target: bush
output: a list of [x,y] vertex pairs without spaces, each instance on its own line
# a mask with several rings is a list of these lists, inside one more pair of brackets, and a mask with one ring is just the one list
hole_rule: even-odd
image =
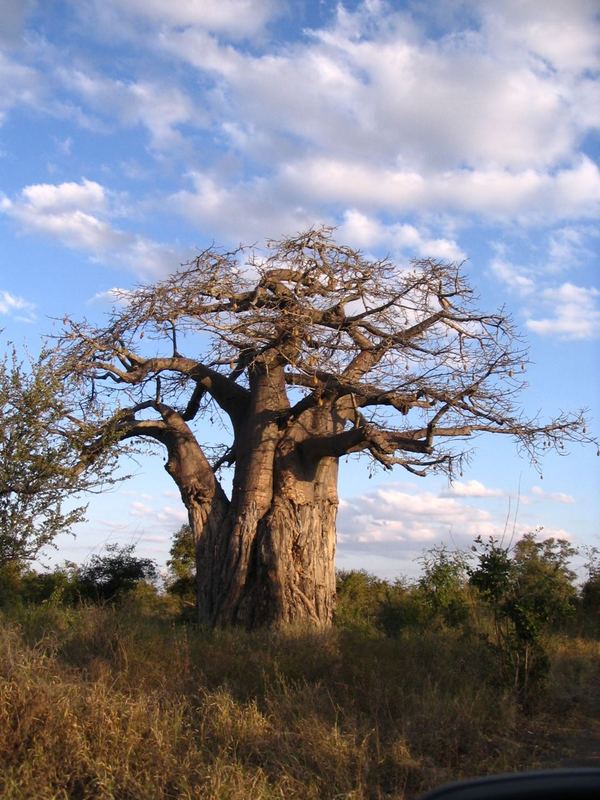
[[564,540],[548,539],[537,542],[535,533],[527,533],[515,546],[512,552],[493,538],[485,542],[478,536],[472,549],[476,555],[476,565],[470,568],[470,580],[490,613],[492,625],[492,641],[500,657],[501,676],[515,688],[522,703],[527,706],[534,692],[539,690],[548,672],[549,662],[544,643],[544,636],[563,623],[575,608],[576,592],[573,582],[575,576],[569,566],[569,560],[577,551]]
[[372,628],[376,625],[381,607],[389,595],[390,587],[387,582],[363,570],[353,570],[349,571],[339,570],[337,574],[337,597],[335,617],[336,624],[340,626],[364,628]]
[[77,587],[81,598],[96,601],[113,601],[130,591],[143,581],[150,584],[157,580],[158,574],[156,564],[150,559],[134,556],[135,545],[120,546],[116,544],[106,546],[106,555],[95,555],[80,569],[77,580]]
[[23,563],[16,560],[12,560],[0,565],[0,607],[8,607],[18,601],[21,593],[24,568]]
[[424,595],[420,587],[408,585],[405,581],[396,580],[378,612],[378,624],[385,634],[393,637],[399,635],[403,630],[429,627],[431,620],[431,610],[426,603]]
[[465,553],[458,551],[449,551],[446,545],[440,545],[425,551],[420,560],[422,564],[422,575],[418,583],[424,605],[428,608],[431,621],[438,621],[450,626],[458,626],[468,621],[470,607],[468,586],[467,557]]
[[166,585],[166,589],[169,594],[178,598],[182,606],[194,607],[196,598],[196,577],[195,550],[192,531],[189,524],[184,524],[174,535],[172,545],[170,549],[170,558],[167,562],[169,573]]

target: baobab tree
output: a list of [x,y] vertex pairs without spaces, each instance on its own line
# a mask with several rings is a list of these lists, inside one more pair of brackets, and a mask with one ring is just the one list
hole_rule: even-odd
[[[509,435],[534,460],[546,448],[587,439],[581,415],[563,415],[546,424],[522,417],[514,398],[522,387],[526,354],[504,313],[480,313],[459,265],[426,259],[402,269],[386,259],[373,260],[334,241],[331,229],[319,228],[270,245],[261,255],[243,248],[229,253],[211,247],[166,279],[123,294],[107,325],[102,328],[67,320],[61,343],[64,371],[78,379],[86,426],[95,420],[96,434],[82,453],[90,464],[98,453],[135,439],[153,440],[166,448],[165,468],[178,486],[196,542],[198,619],[212,625],[242,624],[249,627],[295,621],[329,624],[334,610],[338,463],[345,454],[361,453],[385,469],[399,467],[419,476],[438,470],[452,475],[464,455],[465,441],[477,434]],[[209,429],[216,416],[224,420],[222,448],[216,448]],[[229,496],[219,479],[224,465],[234,468]]]

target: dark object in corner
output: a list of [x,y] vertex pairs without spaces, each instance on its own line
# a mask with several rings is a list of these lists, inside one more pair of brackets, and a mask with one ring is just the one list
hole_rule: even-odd
[[600,800],[600,769],[591,768],[535,771],[483,777],[447,784],[424,795],[420,800]]

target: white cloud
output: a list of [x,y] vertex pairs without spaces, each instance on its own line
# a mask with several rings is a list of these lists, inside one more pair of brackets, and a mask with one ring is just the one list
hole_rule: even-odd
[[587,339],[596,337],[600,335],[600,289],[580,287],[567,282],[558,287],[545,289],[542,294],[542,299],[549,308],[551,316],[539,319],[528,319],[526,324],[528,328],[538,334],[556,336],[563,339]]
[[463,504],[454,498],[438,496],[431,492],[413,492],[390,486],[375,489],[371,492],[345,500],[340,506],[338,518],[338,530],[340,546],[345,549],[367,549],[391,555],[415,553],[437,541],[453,539],[459,546],[466,546],[477,534],[488,535],[501,532],[502,528],[495,523],[489,512]]
[[[529,26],[524,26],[517,13],[501,15],[495,3],[486,3],[471,10],[482,18],[479,30],[458,26],[444,37],[426,39],[403,13],[395,13],[383,2],[360,5],[355,15],[340,8],[335,25],[311,32],[302,42],[260,55],[247,54],[209,38],[203,28],[169,29],[158,41],[169,53],[217,76],[221,111],[229,112],[230,121],[263,131],[268,129],[275,138],[284,133],[311,148],[353,160],[369,153],[373,162],[409,164],[421,172],[425,167],[446,170],[462,163],[477,170],[547,168],[573,156],[584,121],[580,109],[583,99],[578,89],[584,78],[565,80],[530,55],[544,44],[544,31],[561,28],[561,42],[569,38],[582,64],[593,70],[595,61],[589,51],[597,25],[590,11],[573,14],[564,6],[536,27],[536,15],[529,9]],[[558,67],[574,59],[557,59]],[[502,37],[497,32],[502,24],[506,30]]]
[[[344,556],[359,552],[365,557],[379,556],[391,559],[399,559],[406,563],[434,544],[444,542],[456,549],[468,550],[476,536],[503,538],[506,534],[506,514],[499,512],[497,517],[486,510],[464,501],[468,498],[501,497],[504,493],[500,490],[487,487],[476,479],[463,482],[456,482],[448,489],[439,492],[421,491],[409,484],[395,484],[383,485],[363,494],[341,500],[338,515],[338,530],[339,552]],[[551,525],[531,513],[521,522],[516,522],[510,537],[519,537],[533,529],[542,528],[545,536],[569,537],[569,532]],[[545,492],[534,487],[531,494],[539,500],[554,503],[571,504],[575,502],[571,496],[560,492]],[[525,506],[529,505],[530,497],[526,495],[521,498]]]
[[210,176],[193,171],[189,176],[194,186],[193,191],[183,190],[174,194],[170,199],[171,207],[211,234],[229,238],[236,237],[246,242],[261,241],[266,237],[275,238],[305,229],[319,221],[327,222],[327,217],[310,211],[302,205],[286,202],[267,179],[256,178],[229,188]]
[[181,146],[183,141],[176,127],[185,124],[201,124],[205,119],[189,96],[176,86],[147,81],[124,81],[91,74],[75,69],[58,68],[57,72],[64,86],[85,100],[89,107],[104,117],[111,116],[127,126],[143,125],[150,133],[152,146],[160,150]]
[[432,238],[427,231],[419,230],[413,225],[398,223],[385,225],[375,218],[364,214],[357,210],[352,209],[345,212],[343,222],[339,227],[339,237],[350,244],[360,248],[378,247],[383,248],[389,248],[397,253],[406,253],[414,257],[433,258],[451,261],[461,261],[465,259],[465,254],[454,240],[443,238]]
[[429,174],[407,169],[372,167],[367,164],[334,159],[312,158],[286,164],[283,168],[280,179],[289,193],[301,198],[312,197],[321,202],[350,205],[362,209],[380,209],[399,213],[442,210],[495,218],[511,218],[533,222],[595,216],[600,206],[600,170],[589,158],[582,156],[574,166],[562,168],[552,175],[531,169],[518,172],[506,170],[479,170],[461,169]]
[[131,516],[143,518],[151,525],[155,525],[169,530],[173,530],[175,525],[179,526],[188,520],[187,512],[182,504],[178,507],[166,505],[158,509],[148,504],[136,501],[129,506],[129,513]]
[[89,0],[83,4],[88,19],[93,12],[95,19],[109,31],[123,35],[123,27],[134,27],[147,36],[160,31],[184,31],[189,30],[208,31],[234,38],[253,37],[261,32],[276,10],[277,6],[274,0],[178,0],[172,3],[161,0],[100,0]]
[[[340,5],[332,25],[308,32],[304,39],[256,54],[219,41],[196,23],[177,28],[167,23],[157,46],[195,66],[216,85],[208,97],[216,136],[230,153],[252,160],[261,172],[256,179],[196,174],[196,192],[181,192],[178,207],[233,238],[274,234],[328,217],[343,218],[350,234],[372,240],[377,217],[440,211],[495,220],[516,220],[533,224],[595,216],[600,206],[600,172],[592,160],[577,153],[581,139],[596,119],[589,75],[557,73],[578,61],[591,69],[596,62],[590,47],[597,21],[584,1],[573,11],[552,3],[539,14],[526,2],[521,20],[513,3],[508,9],[493,1],[470,5],[468,15],[449,14],[453,26],[445,36],[429,38],[415,20],[383,3],[363,3],[351,12]],[[422,252],[455,259],[460,248],[453,242],[432,234]],[[386,244],[404,243],[411,226],[400,224],[377,230]],[[545,33],[561,29],[565,41],[561,45],[545,42]],[[476,18],[478,25],[471,27],[466,18]],[[425,14],[436,16],[437,5]]]
[[130,515],[138,517],[145,517],[150,515],[154,515],[154,511],[152,507],[139,501],[136,501],[131,504],[129,511]]
[[527,268],[514,265],[505,259],[499,257],[493,259],[490,265],[491,272],[504,283],[508,286],[509,289],[523,295],[528,295],[534,290],[536,285],[534,279],[527,274],[529,271]]
[[21,297],[12,294],[5,290],[0,290],[0,315],[11,316],[19,321],[28,322],[34,321],[35,317],[35,305]]
[[174,248],[161,244],[137,234],[118,229],[110,221],[111,211],[109,199],[104,188],[99,183],[85,179],[78,183],[68,182],[57,184],[38,184],[25,187],[16,199],[2,198],[0,210],[17,221],[24,230],[44,234],[59,241],[68,247],[86,252],[94,259],[116,261],[142,275],[155,276],[170,270],[182,260]]
[[551,272],[560,272],[579,268],[585,263],[595,263],[598,241],[600,234],[595,225],[568,225],[556,229],[550,233],[548,244],[548,260],[545,268]]
[[80,183],[72,182],[66,182],[58,185],[48,184],[38,184],[25,187],[22,191],[22,196],[26,203],[33,209],[44,212],[58,213],[84,209],[88,211],[100,211],[105,209],[107,204],[105,189],[99,184],[84,178]]
[[454,496],[465,497],[492,497],[503,496],[504,492],[500,489],[496,489],[487,487],[478,480],[474,479],[466,482],[454,481],[447,490],[441,493],[442,497]]
[[0,124],[8,111],[15,106],[23,105],[32,107],[36,107],[40,104],[43,91],[42,81],[38,73],[30,67],[9,59],[0,49],[0,83],[2,90],[0,94]]
[[577,72],[597,69],[600,64],[598,43],[600,39],[600,28],[595,0],[570,0],[567,6],[562,0],[547,0],[543,4],[533,0],[489,0],[485,5],[487,13],[483,15],[489,37],[494,38],[499,45],[508,49],[526,50],[542,59],[556,69]]
[[574,496],[561,492],[550,492],[543,490],[540,486],[535,486],[531,488],[531,493],[540,499],[547,500],[563,504],[573,504],[576,502]]
[[89,302],[107,302],[116,305],[120,305],[124,306],[128,304],[130,296],[134,293],[132,290],[116,287],[114,287],[105,291],[98,292],[91,298]]
[[497,219],[515,218],[528,223],[593,215],[600,206],[600,169],[584,156],[576,166],[562,170],[551,176],[529,170],[514,174],[507,171],[483,173],[465,170],[429,175],[319,157],[285,163],[274,174],[231,183],[226,177],[197,172],[189,173],[195,188],[177,192],[170,198],[172,207],[202,227],[223,236],[253,241],[297,231],[318,222],[329,222],[341,216],[343,230],[361,246],[369,246],[378,241],[385,246],[443,259],[460,260],[465,255],[456,241],[418,231],[414,225],[402,223],[381,224],[375,216],[378,212],[397,215],[443,211]]

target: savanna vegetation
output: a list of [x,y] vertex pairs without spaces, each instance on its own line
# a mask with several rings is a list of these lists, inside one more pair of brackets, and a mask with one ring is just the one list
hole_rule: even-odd
[[317,630],[299,626],[273,630],[209,629],[194,622],[194,545],[186,525],[174,537],[167,579],[158,591],[154,565],[129,547],[114,547],[80,567],[70,564],[40,574],[15,563],[2,567],[0,582],[0,796],[9,798],[405,798],[457,777],[532,767],[594,762],[600,731],[600,621],[598,553],[589,551],[584,584],[577,587],[571,565],[574,550],[565,542],[528,534],[510,549],[493,540],[477,540],[469,553],[453,552],[441,545],[423,554],[419,579],[388,582],[363,572],[338,572],[338,605],[334,627]]
[[[267,255],[209,249],[163,281],[127,292],[103,328],[65,318],[63,330],[35,359],[19,359],[14,349],[0,363],[0,797],[13,799],[188,798],[408,798],[449,779],[598,756],[600,571],[597,551],[587,552],[586,577],[579,585],[571,568],[575,550],[565,541],[527,535],[512,545],[480,537],[466,554],[439,546],[423,554],[419,579],[388,582],[362,572],[334,573],[338,464],[347,454],[363,454],[371,467],[401,468],[418,475],[459,472],[467,441],[483,434],[510,436],[534,463],[548,448],[562,453],[566,443],[595,443],[581,411],[542,422],[525,416],[518,403],[528,357],[506,314],[480,312],[459,265],[422,260],[405,269],[337,244],[324,227],[271,245]],[[85,491],[102,491],[118,478],[118,457],[151,446],[166,452],[165,468],[178,487],[190,521],[175,535],[164,581],[151,560],[136,555],[134,546],[111,546],[82,565],[70,563],[41,572],[31,566],[44,548],[85,516]],[[232,468],[232,491],[224,491],[221,469]]]

